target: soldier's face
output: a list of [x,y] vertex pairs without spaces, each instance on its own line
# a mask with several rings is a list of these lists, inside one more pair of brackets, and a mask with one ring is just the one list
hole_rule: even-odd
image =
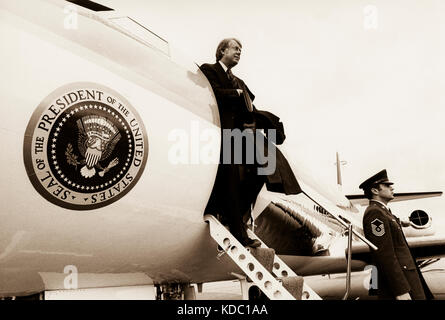
[[222,60],[228,67],[232,67],[238,64],[241,54],[241,48],[239,44],[235,41],[231,40],[228,47],[224,49],[223,54]]
[[378,190],[378,194],[380,198],[385,200],[388,201],[394,199],[394,190],[391,184],[380,184]]

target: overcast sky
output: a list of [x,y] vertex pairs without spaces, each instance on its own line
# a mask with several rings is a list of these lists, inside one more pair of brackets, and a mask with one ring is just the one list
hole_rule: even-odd
[[[384,168],[388,170],[389,178],[395,182],[396,192],[445,190],[445,153],[444,148],[445,122],[445,61],[445,1],[365,1],[355,0],[333,1],[272,1],[142,0],[125,1],[117,0],[98,0],[103,4],[122,11],[168,41],[171,47],[180,50],[196,63],[214,62],[214,54],[218,42],[225,37],[235,37],[242,41],[243,50],[240,62],[233,70],[234,74],[242,78],[256,95],[255,104],[257,108],[269,110],[282,118],[287,136],[285,147],[288,153],[297,156],[323,183],[336,184],[336,173],[334,164],[336,150],[347,163],[343,168],[343,188],[346,194],[359,193],[358,185],[365,179]],[[434,217],[445,222],[444,197],[419,201],[419,206],[433,213]]]

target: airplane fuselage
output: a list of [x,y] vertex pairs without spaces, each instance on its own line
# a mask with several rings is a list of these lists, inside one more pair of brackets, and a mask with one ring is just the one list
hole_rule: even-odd
[[[196,65],[177,62],[170,51],[159,45],[136,40],[121,30],[112,20],[78,7],[76,29],[65,27],[67,2],[35,1],[2,1],[0,6],[1,59],[2,80],[0,88],[3,101],[1,106],[2,176],[0,188],[3,206],[0,212],[0,296],[17,295],[64,287],[64,268],[73,265],[80,274],[99,274],[114,279],[119,275],[125,280],[113,280],[116,285],[131,285],[143,275],[144,283],[203,281],[227,276],[223,262],[215,275],[216,246],[209,236],[207,224],[203,222],[203,212],[212,188],[218,163],[195,164],[190,157],[192,153],[185,155],[189,162],[177,162],[171,146],[179,145],[186,151],[194,149],[184,144],[176,133],[193,134],[192,127],[219,133],[219,121],[216,102],[209,83]],[[219,153],[219,135],[213,140],[203,141],[204,146],[211,146]],[[78,283],[81,288],[96,285],[85,278]]]

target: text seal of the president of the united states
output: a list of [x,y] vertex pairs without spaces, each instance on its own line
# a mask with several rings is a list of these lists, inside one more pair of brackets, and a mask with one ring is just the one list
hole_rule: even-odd
[[46,97],[34,112],[27,126],[24,141],[24,158],[26,170],[33,185],[40,194],[52,203],[68,209],[83,210],[99,208],[114,202],[130,191],[136,184],[144,169],[148,154],[148,145],[147,136],[143,122],[135,110],[126,99],[112,89],[93,83],[73,83],[59,88]]

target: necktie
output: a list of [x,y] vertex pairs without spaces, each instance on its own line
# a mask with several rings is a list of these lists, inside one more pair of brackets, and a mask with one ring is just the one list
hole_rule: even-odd
[[243,83],[238,81],[235,77],[231,71],[231,69],[228,69],[227,72],[228,77],[232,84],[234,88],[238,88],[242,90],[243,92],[243,97],[248,111],[250,112],[254,111],[253,110],[252,102],[245,86]]
[[229,69],[228,68],[227,73],[228,78],[232,84],[234,88],[239,88],[239,85],[237,80],[231,71],[231,69]]

